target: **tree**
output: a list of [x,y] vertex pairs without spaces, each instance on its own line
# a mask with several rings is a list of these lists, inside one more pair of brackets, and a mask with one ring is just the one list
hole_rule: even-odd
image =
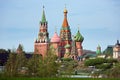
[[17,75],[17,71],[18,67],[17,69],[18,65],[16,63],[16,58],[17,60],[16,55],[13,51],[12,53],[10,53],[9,57],[6,64],[5,63],[5,68],[4,72],[5,76],[12,77]]
[[28,60],[27,67],[28,68],[27,72],[28,76],[29,76],[33,77],[31,76],[36,77],[39,75],[37,75],[38,73],[39,63],[40,65],[39,61],[43,59],[42,58],[41,55],[37,54],[33,54],[33,56]]
[[113,66],[114,67],[110,69],[105,72],[106,75],[110,78],[120,78],[120,62],[116,64]]
[[97,58],[93,59],[88,59],[84,62],[85,66],[93,66],[101,64],[107,61],[105,60],[107,59],[101,58]]
[[22,53],[16,55],[16,63],[18,70],[18,74],[21,75],[19,74],[23,75],[27,72],[26,71],[25,69],[27,65],[26,66],[27,60],[25,56],[25,53],[22,52]]
[[10,53],[9,52],[9,48],[8,51],[4,49],[0,49],[0,54]]
[[5,76],[13,77],[14,76],[21,76],[19,75],[24,73],[22,71],[24,70],[21,68],[26,67],[26,60],[25,53],[21,52],[20,54],[17,54],[16,51],[13,50],[9,55],[8,59],[5,65],[5,71],[4,69]]
[[[97,58],[93,59],[88,59],[84,62],[85,66],[98,66],[96,65],[106,66],[107,63],[110,64],[117,63],[117,60],[115,59],[110,59],[100,58]],[[105,65],[100,65],[103,64]],[[104,64],[105,62],[106,64]]]
[[55,52],[53,48],[50,48],[47,53],[45,57],[41,60],[39,60],[39,67],[38,65],[39,69],[38,67],[38,73],[39,77],[56,77],[56,75],[58,72],[59,63],[55,62],[57,60],[57,56],[54,54]]
[[[59,70],[61,75],[66,75],[64,77],[70,77],[70,75],[72,75],[72,74],[77,74],[77,67],[78,67],[78,62],[70,58],[62,58],[61,66],[59,67]],[[67,75],[67,76],[66,76]]]

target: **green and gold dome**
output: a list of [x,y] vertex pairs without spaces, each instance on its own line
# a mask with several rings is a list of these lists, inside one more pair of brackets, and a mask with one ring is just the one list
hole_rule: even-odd
[[66,48],[70,48],[71,47],[70,44],[66,44],[65,47]]
[[74,40],[77,42],[83,42],[84,38],[80,33],[78,29],[78,31],[76,35],[75,34]]

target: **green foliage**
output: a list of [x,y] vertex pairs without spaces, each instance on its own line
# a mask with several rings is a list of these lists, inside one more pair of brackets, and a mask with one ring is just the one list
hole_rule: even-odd
[[112,64],[108,63],[102,63],[104,64],[96,65],[97,70],[98,69],[104,69],[102,70],[108,69],[112,67]]
[[12,77],[14,78],[3,77],[5,78],[1,77],[0,80],[119,80],[119,78],[23,78],[25,77],[18,78]]
[[10,52],[9,48],[8,50],[2,49],[0,49],[0,54],[5,53],[9,53]]
[[115,59],[110,59],[100,58],[96,58],[94,59],[89,59],[84,62],[85,66],[95,66],[95,68],[104,70],[112,68],[113,64],[119,62]]
[[38,73],[39,77],[56,77],[56,74],[59,72],[57,72],[59,65],[60,64],[55,62],[57,58],[55,54],[54,56],[54,50],[52,48],[48,50],[47,55],[42,59],[44,60],[39,60],[39,67],[38,65],[39,69],[38,67]]
[[[84,62],[85,66],[94,66],[103,64],[103,63],[111,63],[111,64],[119,62],[115,59],[110,59],[100,58],[96,58],[94,59],[88,59]],[[109,65],[110,64],[108,64],[108,65]],[[104,65],[104,66],[105,66],[106,65]]]
[[96,58],[94,59],[87,59],[84,64],[86,65],[84,66],[93,66],[101,64],[107,61],[105,60],[107,59],[101,58]]
[[74,59],[70,58],[63,58],[60,60],[65,61],[72,61]]
[[5,65],[4,76],[12,77],[15,76],[19,76],[20,72],[23,66],[24,68],[26,63],[25,64],[26,60],[25,62],[26,59],[24,53],[18,54],[17,54],[14,52],[13,52],[9,54],[9,57],[6,64]]
[[118,62],[117,59],[109,58],[111,59],[106,59],[106,63],[117,63]]
[[29,59],[27,65],[28,70],[27,71],[27,75],[32,77],[32,76],[36,77],[38,72],[38,67],[40,63],[39,64],[39,60],[43,60],[42,59],[41,55],[37,54],[33,54],[32,58]]
[[37,54],[33,54],[32,58],[30,59],[29,59],[27,67],[28,67],[28,76],[33,77],[56,77],[57,72],[59,64],[58,66],[58,63],[55,62],[57,58],[56,57],[54,54],[54,50],[50,48],[46,54],[46,56],[44,57],[40,56],[42,55]]
[[60,72],[60,74],[65,75],[69,75],[67,76],[74,74],[75,71],[77,66],[78,66],[78,62],[74,60],[68,60],[70,61],[64,60],[63,60],[61,64],[61,67],[59,68]]
[[120,63],[117,63],[117,64],[112,67],[114,68],[112,68],[108,70],[107,70],[105,74],[108,74],[106,75],[110,78],[120,78]]
[[17,69],[18,65],[16,65],[16,58],[17,60],[16,55],[15,53],[10,53],[9,57],[5,66],[5,68],[4,75],[7,76],[11,77],[16,76],[17,73]]

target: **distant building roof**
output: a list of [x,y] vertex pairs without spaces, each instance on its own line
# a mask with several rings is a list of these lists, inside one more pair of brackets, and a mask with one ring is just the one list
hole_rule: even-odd
[[113,45],[108,45],[107,48],[103,51],[103,55],[104,54],[112,55],[113,53]]

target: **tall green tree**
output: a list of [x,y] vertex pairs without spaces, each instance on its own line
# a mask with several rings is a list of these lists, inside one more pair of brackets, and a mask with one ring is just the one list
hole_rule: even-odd
[[22,72],[27,66],[27,60],[25,56],[25,53],[22,52],[22,53],[16,55],[16,63],[18,70],[18,74],[24,74],[26,72]]
[[5,65],[5,70],[4,71],[5,75],[11,77],[15,76],[19,76],[19,75],[24,73],[20,72],[23,70],[23,67],[26,67],[26,59],[25,54],[22,50],[20,54],[17,54],[15,50],[13,50],[9,55],[8,59]]
[[105,72],[106,75],[110,78],[120,78],[120,62],[118,63],[117,63],[110,69]]
[[57,55],[56,57],[55,52],[53,48],[50,48],[47,53],[45,57],[41,60],[39,60],[39,64],[38,73],[39,77],[56,77],[56,75],[58,72],[59,63],[56,62],[57,58]]
[[4,74],[5,76],[12,77],[17,75],[18,65],[16,63],[16,58],[17,60],[16,55],[13,51],[12,53],[10,53],[9,57],[6,64],[5,65]]
[[39,65],[40,63],[38,62],[42,60],[42,56],[38,54],[33,54],[33,56],[29,59],[28,60],[27,65],[28,71],[27,72],[28,76],[35,77],[39,76],[38,75],[38,71]]

